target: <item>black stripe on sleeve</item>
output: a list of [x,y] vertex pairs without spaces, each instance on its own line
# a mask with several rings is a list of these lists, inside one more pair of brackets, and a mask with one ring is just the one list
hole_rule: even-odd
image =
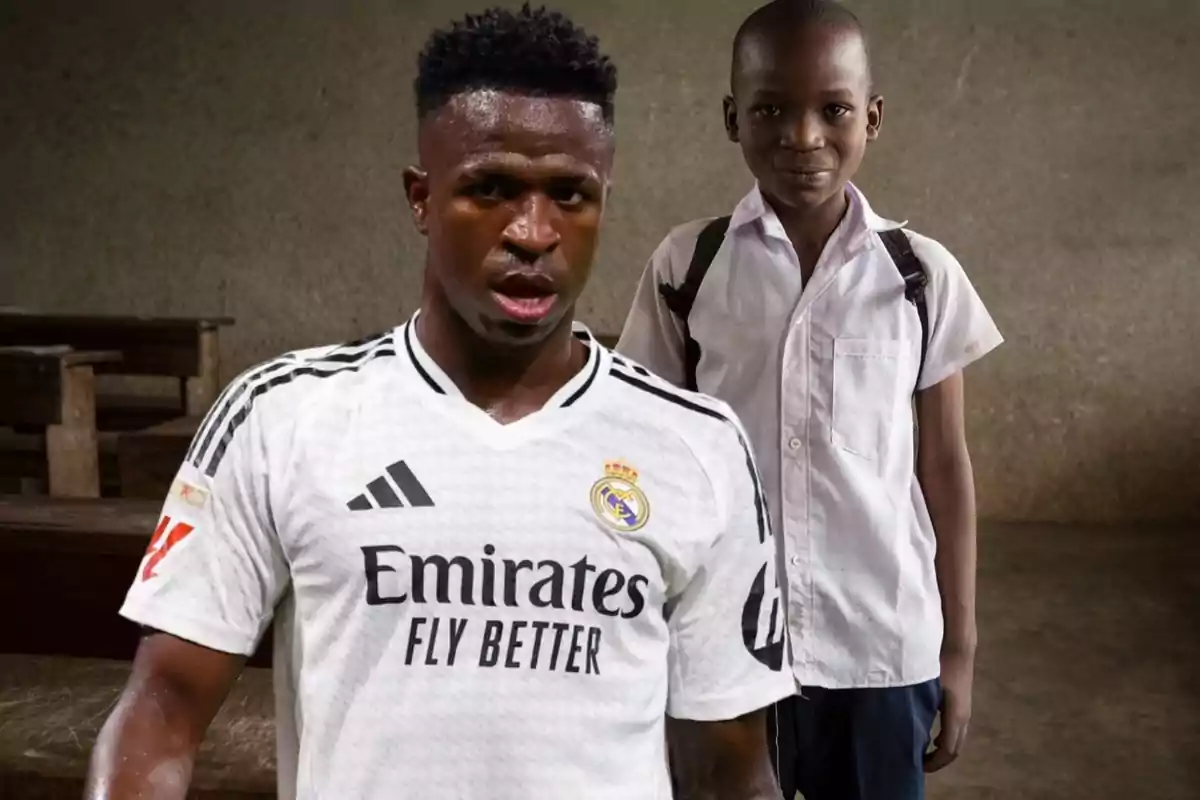
[[614,377],[638,389],[688,410],[722,421],[733,427],[745,457],[746,464],[753,486],[759,538],[759,542],[764,542],[771,534],[766,514],[766,506],[762,489],[749,446],[737,425],[726,415],[681,396],[677,391],[652,384],[638,377],[626,374],[614,367],[609,373]]
[[389,340],[391,332],[369,336],[335,348],[326,354],[307,360],[299,360],[295,354],[288,354],[260,365],[226,387],[213,405],[193,440],[185,459],[198,467],[202,454],[210,450],[215,436],[227,419],[234,406],[252,385],[263,379],[271,372],[304,365],[319,365],[323,363],[342,364],[354,363],[369,356],[372,350]]
[[[245,422],[252,410],[257,398],[280,386],[285,385],[301,377],[325,378],[345,372],[353,372],[377,358],[395,356],[396,350],[383,340],[380,345],[361,354],[356,363],[333,368],[322,368],[325,359],[318,359],[313,362],[299,362],[292,368],[255,383],[237,411],[231,415],[222,437],[210,448],[208,440],[197,453],[192,463],[210,477],[214,476],[219,465],[238,428]],[[211,430],[208,439],[219,429],[219,425],[214,425]]]
[[282,368],[297,363],[291,356],[285,356],[266,363],[245,374],[241,379],[233,382],[224,390],[210,409],[196,435],[186,456],[186,460],[198,466],[199,454],[205,452],[211,447],[215,433],[226,419],[232,406],[245,392],[249,386],[273,370]]

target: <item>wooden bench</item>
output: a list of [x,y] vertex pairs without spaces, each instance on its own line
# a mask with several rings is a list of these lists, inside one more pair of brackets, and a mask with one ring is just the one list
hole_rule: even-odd
[[123,432],[118,435],[117,460],[121,497],[164,499],[202,420],[198,415],[174,419],[140,430]]
[[[140,634],[138,628],[117,613],[135,576],[161,512],[162,500],[113,498],[80,500],[34,497],[0,496],[0,610],[0,652],[126,660],[133,657]],[[270,666],[271,636],[269,631],[250,665]]]
[[[98,660],[0,654],[0,720],[0,797],[27,800],[76,800],[83,795],[83,785],[93,744],[127,679],[129,663]],[[211,726],[198,754],[189,797],[207,800],[262,800],[275,797],[275,740],[271,673],[267,670],[249,669],[243,674]]]
[[96,424],[94,369],[120,362],[121,354],[113,351],[83,351],[60,345],[43,347],[0,347],[0,418],[0,425],[36,429],[44,437],[49,493],[58,497],[98,497],[100,493],[99,463]]
[[51,345],[66,344],[81,348],[115,350],[122,354],[122,360],[97,370],[106,374],[170,376],[180,379],[180,399],[183,412],[188,415],[200,415],[206,412],[220,392],[218,332],[221,327],[233,324],[234,320],[226,317],[165,318],[105,315],[50,314],[21,311],[0,311],[0,345]]

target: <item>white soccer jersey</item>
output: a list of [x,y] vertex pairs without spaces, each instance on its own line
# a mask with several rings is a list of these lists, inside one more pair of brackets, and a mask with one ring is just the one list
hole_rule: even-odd
[[247,371],[228,386],[199,431],[164,508],[163,517],[121,612],[134,621],[225,652],[250,654],[274,618],[280,795],[299,798],[665,800],[670,797],[664,742],[664,713],[692,720],[728,720],[795,692],[791,671],[784,669],[786,628],[776,580],[776,551],[755,470],[739,422],[720,401],[678,390],[600,346],[580,324],[576,333],[589,347],[588,363],[541,411],[504,426],[468,402],[419,345],[412,321],[383,335],[349,345],[296,352]]

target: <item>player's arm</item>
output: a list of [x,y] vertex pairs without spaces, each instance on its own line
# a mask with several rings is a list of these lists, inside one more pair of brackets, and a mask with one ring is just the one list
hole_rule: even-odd
[[155,800],[185,799],[196,753],[210,723],[227,696],[244,663],[245,657],[206,648],[164,633],[151,631],[141,640],[126,687],[103,728],[93,751],[85,797],[89,800],[121,800],[125,798],[147,798]]
[[[105,725],[91,756],[86,794],[87,798],[185,798],[197,747],[249,655],[253,654],[289,581],[289,570],[275,529],[270,500],[268,441],[262,425],[263,410],[253,406],[254,384],[243,375],[222,398],[243,398],[241,406],[226,399],[217,402],[201,427],[164,504],[163,513],[119,613],[151,632],[140,642],[127,685]],[[287,452],[276,456],[286,464]]]
[[671,599],[668,623],[671,633],[668,727],[673,779],[683,796],[719,800],[780,798],[769,756],[765,708],[794,693],[795,686],[788,658],[786,613],[779,587],[776,549],[758,476],[740,425],[726,407],[731,423],[723,428],[718,447],[713,447],[708,471],[717,525],[713,539],[695,556],[692,571],[681,593]]
[[684,379],[684,343],[682,326],[678,319],[667,307],[659,289],[659,284],[663,282],[674,283],[671,263],[672,241],[669,236],[657,248],[645,267],[635,293],[634,299],[615,350],[637,362],[677,386],[682,386]]
[[772,770],[766,735],[766,711],[754,711],[735,719],[715,722],[700,722],[668,718],[667,729],[672,771],[675,779],[675,800],[778,800],[780,791]]

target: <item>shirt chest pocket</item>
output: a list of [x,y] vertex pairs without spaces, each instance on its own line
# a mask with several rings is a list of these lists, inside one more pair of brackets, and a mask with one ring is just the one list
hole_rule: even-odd
[[836,338],[833,349],[831,420],[832,445],[867,459],[878,460],[886,446],[898,405],[897,399],[903,342],[899,340],[848,338]]

